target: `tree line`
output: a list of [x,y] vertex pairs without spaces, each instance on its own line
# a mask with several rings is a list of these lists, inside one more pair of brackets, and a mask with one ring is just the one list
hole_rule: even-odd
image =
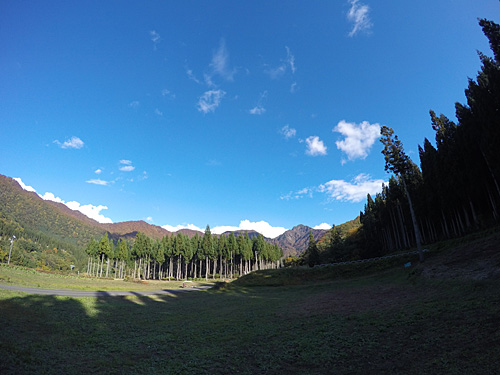
[[204,278],[232,278],[238,275],[244,275],[254,270],[280,267],[283,253],[277,244],[270,244],[260,234],[250,240],[248,233],[243,234],[213,235],[208,224],[202,236],[195,234],[191,238],[181,233],[164,236],[161,240],[153,239],[138,231],[132,245],[121,237],[116,244],[109,238],[107,232],[99,241],[92,239],[85,250],[88,256],[87,267],[87,274],[94,277],[110,277],[121,278],[169,280],[195,279]]

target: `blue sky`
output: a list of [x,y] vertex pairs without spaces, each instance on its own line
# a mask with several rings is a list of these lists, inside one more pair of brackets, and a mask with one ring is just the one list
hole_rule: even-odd
[[271,238],[298,224],[312,226],[339,224],[356,217],[364,206],[367,193],[375,194],[390,176],[385,172],[378,134],[380,125],[392,126],[412,158],[418,163],[418,149],[425,137],[434,140],[428,112],[430,108],[454,119],[454,102],[464,102],[468,76],[474,78],[480,66],[476,51],[491,53],[476,18],[487,18],[499,23],[500,1],[492,0],[375,1],[371,0],[303,1],[1,1],[0,6],[0,173],[14,178],[46,199],[58,200],[101,221],[144,220],[167,228],[196,227],[203,230],[208,223],[215,233],[234,228],[257,229]]

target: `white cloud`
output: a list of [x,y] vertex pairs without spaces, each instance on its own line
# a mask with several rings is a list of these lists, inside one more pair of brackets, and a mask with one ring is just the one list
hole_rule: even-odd
[[146,219],[146,221],[153,222],[153,218],[150,216],[149,215]]
[[330,225],[326,223],[321,223],[321,224],[314,226],[313,229],[323,230],[327,230],[331,229],[331,225]]
[[319,186],[318,191],[325,193],[331,198],[336,200],[356,203],[366,199],[367,194],[374,195],[382,190],[382,184],[386,183],[386,181],[380,179],[374,180],[367,174],[359,174],[350,183],[343,180],[331,180]]
[[324,144],[323,141],[320,140],[318,136],[309,136],[305,141],[307,146],[306,153],[307,154],[311,156],[327,155],[327,148]]
[[133,166],[127,165],[129,166],[123,166],[119,168],[120,171],[129,172],[134,170],[136,168]]
[[163,117],[163,112],[161,112],[157,107],[155,110],[155,114],[161,117],[162,115]]
[[295,57],[290,51],[289,47],[285,46],[286,51],[287,53],[287,57],[283,60],[281,60],[281,64],[278,66],[273,68],[269,68],[265,70],[265,74],[266,72],[272,79],[276,79],[279,78],[285,74],[289,67],[293,75],[294,74],[296,70],[295,61]]
[[161,38],[159,34],[155,30],[151,30],[150,32],[150,36],[152,41],[154,44],[155,51],[157,49],[157,45],[161,40]]
[[247,220],[241,220],[239,226],[221,226],[215,227],[210,231],[215,234],[221,234],[228,231],[247,230],[254,230],[268,238],[275,238],[284,233],[288,229],[281,227],[273,227],[268,223],[264,221],[254,222]]
[[288,125],[286,125],[282,127],[280,133],[286,138],[284,139],[289,139],[295,137],[296,135],[296,129],[288,127],[290,126]]
[[96,174],[101,174],[102,172],[102,170],[100,169],[98,169],[93,172]]
[[132,166],[132,161],[128,160],[120,160],[119,163],[122,164],[119,168],[120,171],[129,172],[134,170],[135,168],[136,167]]
[[199,111],[205,114],[210,112],[214,112],[217,107],[219,106],[222,99],[226,93],[225,91],[218,89],[220,90],[210,90],[205,92],[199,99],[197,106]]
[[215,159],[211,159],[207,161],[206,165],[211,167],[215,167],[223,165],[222,164],[221,162]]
[[189,79],[193,81],[198,84],[201,84],[201,81],[197,79],[192,70],[188,68],[186,69],[186,73]]
[[258,105],[253,108],[249,110],[249,113],[253,115],[260,115],[266,112],[266,109],[261,106]]
[[313,196],[314,188],[304,188],[296,192],[291,191],[288,193],[279,197],[282,200],[287,200],[285,201],[293,200],[302,199],[300,198],[307,197],[312,198]]
[[213,54],[212,59],[209,65],[212,71],[212,72],[208,77],[211,83],[211,77],[216,74],[229,81],[233,81],[234,75],[236,73],[236,69],[229,67],[229,54],[226,48],[225,41],[226,40],[222,39],[220,41],[219,47]]
[[266,99],[268,94],[267,90],[260,94],[259,99],[256,106],[248,111],[250,112],[248,113],[255,115],[260,115],[266,112],[266,109],[263,107],[262,102]]
[[366,158],[370,149],[378,138],[380,137],[380,127],[379,123],[371,124],[364,120],[361,124],[349,123],[343,120],[342,119],[332,131],[340,133],[345,136],[345,139],[336,142],[337,148],[346,153],[348,160],[362,159]]
[[286,66],[285,64],[281,64],[281,65],[275,68],[270,68],[265,71],[272,79],[276,79],[282,76],[286,71]]
[[61,198],[57,197],[52,193],[48,192],[46,192],[43,196],[39,194],[39,195],[42,199],[59,203],[65,203]]
[[285,46],[287,53],[287,57],[286,62],[290,67],[291,70],[293,74],[296,72],[295,61],[295,57],[290,51],[289,47],[287,46]]
[[86,183],[94,184],[96,185],[107,186],[109,183],[109,181],[107,181],[99,179],[89,179],[91,180],[87,180]]
[[31,192],[35,192],[36,194],[36,190],[31,186],[25,185],[21,179],[22,178],[14,178],[12,179],[19,183],[20,186],[25,190]]
[[138,101],[133,101],[129,103],[129,107],[134,108],[132,109],[136,109],[140,106],[140,102]]
[[168,97],[172,99],[175,99],[176,97],[177,96],[168,89],[166,88],[161,91],[161,95],[164,97]]
[[[42,199],[46,200],[64,204],[69,208],[80,212],[88,217],[97,221],[100,223],[112,223],[111,219],[106,217],[99,212],[109,207],[101,205],[95,206],[90,204],[82,205],[75,201],[66,202],[52,193],[47,192],[43,195],[38,194]],[[25,190],[37,193],[36,192],[36,190],[30,186],[25,185],[20,178],[14,178],[21,186]]]
[[348,2],[351,6],[347,14],[347,20],[353,24],[352,30],[350,31],[349,36],[352,37],[361,32],[369,33],[373,25],[369,16],[370,8],[369,6],[358,2],[360,0],[348,0]]
[[60,141],[56,140],[53,142],[57,144],[62,148],[65,149],[69,148],[80,149],[84,146],[84,142],[78,137],[74,136],[62,143]]
[[193,224],[184,224],[175,226],[168,225],[164,225],[161,227],[171,232],[176,232],[182,229],[188,229],[198,231],[204,233],[204,229],[202,229],[198,227]]
[[88,217],[95,220],[100,223],[112,223],[111,219],[106,217],[99,212],[105,209],[108,209],[108,207],[103,205],[95,206],[90,204],[84,205],[80,205],[80,203],[75,201],[64,203],[66,206],[73,210],[79,211]]
[[297,92],[298,88],[297,90],[297,83],[295,82],[293,82],[290,87],[290,93],[292,93],[292,94],[296,92]]

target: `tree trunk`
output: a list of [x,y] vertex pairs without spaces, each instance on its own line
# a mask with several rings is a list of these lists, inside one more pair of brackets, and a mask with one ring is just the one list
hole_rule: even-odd
[[410,195],[408,191],[404,177],[402,175],[402,180],[406,195],[408,200],[410,211],[411,216],[414,228],[417,246],[417,248],[419,255],[419,261],[422,262],[424,261],[424,256],[422,247],[421,242],[421,236],[419,227],[417,222],[412,203]]
[[109,276],[110,260],[108,257],[107,261],[106,274],[106,278],[110,277]]

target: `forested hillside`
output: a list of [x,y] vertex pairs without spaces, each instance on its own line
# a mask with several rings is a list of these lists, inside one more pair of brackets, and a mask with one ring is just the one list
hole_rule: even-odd
[[[427,139],[419,146],[420,168],[405,154],[402,143],[392,129],[385,127],[382,132],[386,170],[393,172],[388,184],[374,197],[368,195],[364,211],[360,216],[361,228],[347,236],[331,235],[330,245],[323,249],[324,259],[352,259],[372,257],[415,246],[418,242],[428,244],[498,225],[500,217],[500,51],[500,26],[493,22],[482,19],[479,23],[490,43],[493,58],[479,52],[481,67],[475,80],[470,79],[465,92],[467,103],[456,103],[456,123],[430,109],[430,122],[435,134],[434,142]],[[337,256],[328,257],[326,252]],[[410,208],[414,209],[413,220]]]
[[10,245],[10,239],[14,234],[16,238],[16,249],[21,250],[14,253],[14,261],[19,264],[31,267],[46,267],[58,269],[67,269],[71,263],[84,262],[85,258],[84,248],[90,239],[100,236],[104,233],[102,229],[85,221],[69,215],[61,211],[58,207],[43,200],[34,193],[23,190],[15,180],[0,175],[0,256],[5,257]]

